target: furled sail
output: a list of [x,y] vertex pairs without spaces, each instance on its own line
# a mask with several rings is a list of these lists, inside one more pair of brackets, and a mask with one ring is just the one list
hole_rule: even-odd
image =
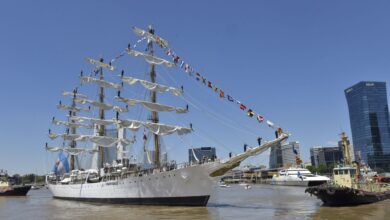
[[90,121],[92,124],[105,125],[105,126],[115,124],[115,121],[114,120],[106,119],[101,119],[85,117],[79,117],[75,116],[70,118],[72,119],[70,120],[78,121],[76,122]]
[[194,148],[191,149],[192,151],[193,156],[197,162],[201,161],[197,158],[195,151],[194,153]]
[[176,88],[163,85],[155,83],[150,82],[145,80],[138,79],[131,77],[121,77],[121,80],[126,83],[130,85],[134,85],[134,84],[138,83],[145,87],[147,89],[151,91],[154,91],[162,93],[165,92],[170,92],[174,95],[177,96],[181,96],[182,94],[182,90]]
[[[116,120],[114,119],[110,120],[104,119],[106,120],[84,117],[73,117],[70,119],[80,122],[88,120],[95,124],[106,125],[111,125],[115,124],[119,127],[121,127],[129,129],[133,131],[138,131],[140,127],[144,126],[147,129],[157,135],[167,135],[171,134],[176,133],[179,135],[182,135],[187,134],[192,132],[192,130],[193,129],[174,125],[169,125],[158,123],[147,122],[135,120],[127,120],[129,119],[121,120]],[[78,138],[80,139],[75,138],[75,140],[79,140],[83,138]],[[52,134],[49,134],[49,138]]]
[[57,137],[61,137],[65,140],[72,141],[74,141],[82,136],[83,135],[75,134],[61,134],[49,133],[49,138],[52,140],[59,138]]
[[169,68],[171,68],[175,66],[174,64],[164,59],[157,57],[144,53],[134,50],[130,49],[126,49],[126,50],[128,54],[133,56],[136,57],[140,56],[144,58],[148,63],[153,64],[160,65],[164,65]]
[[140,127],[144,125],[145,122],[134,120],[118,120],[117,123],[119,126],[120,127],[124,127],[129,129],[133,131],[137,131]]
[[52,152],[60,152],[62,151],[67,153],[71,155],[78,155],[84,153],[93,153],[98,152],[98,149],[93,149],[79,148],[61,147],[53,147],[45,146],[46,150]]
[[104,136],[97,136],[87,135],[83,135],[83,136],[75,140],[78,141],[89,141],[95,143],[100,146],[107,147],[111,147],[115,146],[120,143],[122,146],[126,146],[131,144],[135,141],[122,138],[116,138]]
[[74,107],[60,103],[60,104],[57,105],[58,110],[59,109],[66,110],[74,112],[89,112],[90,110],[91,109],[84,108]]
[[144,30],[137,27],[133,27],[133,32],[137,34],[137,35],[141,37],[145,37],[163,47],[164,48],[168,48],[169,46],[168,42],[157,35],[149,33],[149,32]]
[[96,60],[90,58],[86,58],[87,62],[88,62],[99,67],[105,68],[111,71],[115,71],[115,67],[110,65],[111,64],[107,64]]
[[176,107],[150,102],[141,100],[122,98],[124,97],[117,97],[115,98],[131,106],[136,106],[134,105],[140,104],[142,105],[146,108],[152,111],[167,112],[176,111],[176,113],[187,113],[189,109],[185,108]]
[[103,103],[96,101],[85,99],[76,99],[75,102],[82,104],[86,104],[86,103],[90,104],[95,107],[106,110],[112,110],[112,109],[119,112],[128,112],[128,109],[126,108],[122,108],[118,106],[110,105],[112,104]]
[[121,85],[115,83],[104,81],[106,80],[101,80],[96,78],[90,77],[80,77],[81,81],[84,83],[94,83],[100,86],[101,87],[117,89],[117,90],[121,89]]
[[182,135],[190,133],[192,130],[193,129],[177,126],[167,125],[163,124],[148,122],[143,125],[152,132],[157,135],[167,135],[172,134],[176,132],[178,135]]
[[66,91],[63,91],[62,94],[64,96],[72,96],[76,95],[76,97],[81,98],[85,98],[86,100],[87,96],[79,93],[70,92]]
[[134,120],[118,120],[118,122],[117,122],[119,126],[127,128],[131,130],[136,131],[142,126],[143,126],[153,133],[161,136],[176,133],[179,135],[182,135],[187,134],[192,132],[192,129],[179,126],[162,124],[160,123],[145,122]]
[[64,140],[77,141],[89,141],[95,143],[100,146],[107,147],[111,147],[115,146],[120,143],[123,146],[125,146],[133,143],[135,141],[122,138],[116,138],[105,136],[82,135],[76,134],[58,134],[50,133],[49,136],[52,140],[57,138],[60,137],[64,138]]
[[59,121],[53,118],[52,123],[56,125],[61,125],[71,128],[78,128],[82,127],[90,129],[93,127],[89,124],[83,124],[75,122]]
[[98,150],[96,149],[91,149],[75,148],[64,148],[63,151],[71,155],[78,155],[84,153],[88,153],[92,154],[96,152],[98,152]]
[[151,155],[150,157],[150,152],[148,150],[144,153],[146,153],[146,157],[147,161],[148,164],[152,164]]

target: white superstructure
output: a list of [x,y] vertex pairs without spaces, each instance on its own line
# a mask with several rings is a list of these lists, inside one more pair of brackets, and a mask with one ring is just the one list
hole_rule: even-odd
[[319,185],[327,182],[331,180],[327,177],[313,174],[308,170],[304,168],[299,168],[289,167],[291,168],[280,170],[278,173],[278,175],[274,175],[272,179],[271,184],[276,185],[297,186],[310,186]]
[[54,174],[47,176],[47,184],[55,198],[83,201],[96,202],[119,203],[133,204],[156,205],[206,205],[210,196],[217,177],[222,175],[229,170],[239,165],[240,162],[251,156],[259,154],[287,139],[288,135],[284,134],[274,141],[267,142],[260,146],[250,149],[227,160],[218,160],[196,165],[188,165],[181,167],[177,167],[170,170],[147,170],[140,172],[132,172],[125,169],[117,170],[106,175],[101,175],[99,181],[95,182],[96,172],[92,170],[84,171],[72,171],[71,175],[66,175],[59,180]]

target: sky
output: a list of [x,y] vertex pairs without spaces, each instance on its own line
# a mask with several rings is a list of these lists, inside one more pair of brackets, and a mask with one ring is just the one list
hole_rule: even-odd
[[[145,28],[151,23],[159,35],[168,40],[172,49],[197,71],[232,96],[279,125],[292,134],[290,141],[300,141],[302,160],[309,161],[309,149],[313,146],[335,146],[341,132],[345,130],[351,138],[348,110],[343,90],[363,80],[390,82],[390,3],[386,1],[335,0],[321,1],[302,0],[250,1],[127,1],[123,0],[111,1],[60,1],[38,0],[34,1],[6,0],[1,2],[0,13],[0,74],[1,78],[0,95],[1,104],[0,117],[0,168],[7,169],[11,174],[42,173],[49,172],[54,161],[53,156],[44,150],[44,144],[49,141],[47,134],[49,128],[61,133],[61,128],[55,128],[51,123],[51,117],[65,119],[65,113],[55,108],[59,100],[68,101],[60,92],[80,86],[78,77],[81,70],[89,74],[94,67],[85,62],[86,57],[111,59],[121,53],[129,42],[133,45],[139,39],[130,29],[134,26]],[[238,106],[228,102],[177,68],[173,70],[158,67],[158,82],[176,86],[185,86],[185,98],[163,96],[159,99],[162,103],[183,106],[190,103],[190,112],[185,116],[165,113],[160,115],[162,122],[184,125],[194,124],[195,134],[184,137],[168,137],[165,142],[170,158],[180,161],[187,161],[189,147],[216,146],[218,157],[226,157],[230,151],[234,153],[242,152],[243,144],[255,145],[258,136],[271,140],[274,132],[266,126],[247,116]],[[149,67],[142,60],[125,56],[113,63],[120,69],[126,69],[126,75],[145,78]],[[245,164],[268,165],[268,152],[248,160]],[[140,87],[134,88],[128,87],[125,93],[129,97],[140,98],[146,94]],[[80,90],[93,97],[97,89],[91,85],[83,85]],[[147,116],[139,107],[120,117],[133,118],[132,114]],[[118,82],[116,74],[108,73],[107,79]],[[109,91],[107,101],[113,101],[115,91]],[[142,41],[137,47],[141,52],[146,46]],[[162,51],[159,56],[169,59]]]

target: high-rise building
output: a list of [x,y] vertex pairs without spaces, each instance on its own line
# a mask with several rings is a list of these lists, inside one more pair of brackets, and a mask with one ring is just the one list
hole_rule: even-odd
[[[282,157],[283,167],[295,166],[296,164],[296,156],[300,157],[300,146],[298,141],[291,141],[291,142],[281,145],[282,153]],[[296,150],[297,154],[297,156],[294,152],[294,148]]]
[[281,145],[280,143],[276,145],[271,147],[270,151],[269,166],[270,169],[280,168],[283,167],[283,163],[282,152]]
[[269,163],[269,168],[272,168],[271,169],[284,167],[295,166],[296,164],[296,154],[295,154],[293,149],[295,149],[296,150],[298,154],[297,155],[300,156],[300,151],[299,142],[295,141],[291,141],[293,142],[286,143],[272,147],[271,148],[270,158]]
[[348,104],[354,151],[354,155],[357,160],[361,159],[373,169],[384,171],[390,171],[390,133],[389,114],[387,98],[386,83],[382,82],[362,81],[345,90],[345,94]]
[[329,166],[341,163],[343,159],[343,155],[342,150],[340,147],[331,147],[315,146],[311,148],[310,149],[310,154],[311,162],[312,166],[317,167],[321,165],[324,165]]
[[214,160],[216,157],[216,149],[213,147],[202,147],[200,148],[193,148],[189,149],[188,153],[189,157],[189,162],[192,163],[197,163],[210,159]]

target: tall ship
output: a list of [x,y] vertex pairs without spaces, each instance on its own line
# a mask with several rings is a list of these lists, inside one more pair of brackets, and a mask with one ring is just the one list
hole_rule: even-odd
[[11,182],[9,177],[8,176],[7,171],[3,170],[0,170],[0,196],[26,196],[29,191],[31,188],[31,186],[25,185],[15,185]]
[[[278,129],[274,140],[261,142],[257,147],[248,148],[242,153],[235,155],[230,154],[229,158],[225,159],[212,158],[196,158],[198,162],[190,163],[178,163],[173,160],[168,161],[166,153],[162,152],[163,136],[174,135],[182,136],[195,132],[192,123],[188,127],[163,123],[160,120],[159,113],[164,112],[176,114],[186,114],[189,110],[188,105],[184,107],[176,107],[157,102],[159,94],[164,93],[170,97],[181,97],[184,92],[183,88],[178,88],[158,83],[158,68],[186,68],[186,72],[194,74],[192,70],[181,62],[179,56],[172,56],[173,63],[155,55],[155,48],[164,48],[168,56],[173,54],[168,47],[168,42],[156,34],[153,28],[149,26],[147,30],[134,27],[133,32],[141,38],[137,42],[144,40],[147,42],[145,51],[136,50],[135,45],[129,45],[120,57],[125,55],[140,58],[147,63],[147,79],[141,79],[126,75],[123,70],[118,72],[115,77],[104,75],[106,71],[116,73],[116,68],[109,62],[105,63],[103,59],[95,60],[87,57],[87,62],[94,66],[92,73],[88,75],[81,73],[80,79],[83,86],[97,90],[97,100],[92,100],[86,95],[81,93],[79,88],[61,94],[70,98],[70,104],[59,103],[57,108],[68,112],[67,120],[62,121],[52,118],[53,125],[64,126],[64,133],[54,133],[50,128],[49,133],[49,139],[62,141],[62,146],[46,144],[45,150],[58,153],[58,158],[52,172],[46,176],[46,183],[54,198],[70,200],[105,203],[123,203],[127,204],[203,206],[207,204],[218,177],[237,166],[247,158],[261,153],[287,139],[289,135]],[[137,161],[133,155],[129,155],[129,147],[141,142],[143,162]],[[128,97],[125,92],[134,93],[133,87],[139,85],[146,93],[145,99],[136,99]],[[130,117],[130,109],[138,106],[143,110],[150,111],[145,121],[135,114]],[[83,157],[91,162],[89,167],[80,165]],[[135,137],[127,138],[126,132],[132,132]],[[119,83],[106,80],[115,78]],[[107,159],[109,155],[114,156],[113,160]],[[112,97],[108,98],[110,93],[115,93]],[[92,143],[90,147],[84,143]],[[107,118],[110,113],[113,118]],[[200,73],[195,73],[198,78]],[[253,114],[252,109],[248,114]],[[109,104],[107,100],[114,102]]]
[[344,160],[344,164],[333,169],[333,182],[326,184],[307,188],[305,192],[315,196],[322,201],[324,205],[331,206],[349,206],[373,203],[387,199],[390,199],[390,183],[389,179],[378,175],[374,171],[367,172],[368,169],[362,168],[360,161],[351,161],[349,142],[348,138],[344,132],[341,135],[341,139],[343,148]]

